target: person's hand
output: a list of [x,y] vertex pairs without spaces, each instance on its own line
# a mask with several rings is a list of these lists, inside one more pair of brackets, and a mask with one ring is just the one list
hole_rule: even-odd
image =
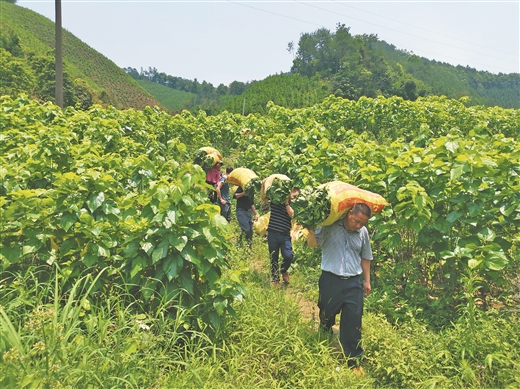
[[371,287],[370,282],[366,281],[365,280],[363,285],[364,291],[364,297],[368,297],[371,291]]
[[220,203],[224,205],[225,203],[226,205],[226,202],[222,197],[220,200]]
[[258,219],[258,214],[255,214],[254,216],[254,220],[257,221]]

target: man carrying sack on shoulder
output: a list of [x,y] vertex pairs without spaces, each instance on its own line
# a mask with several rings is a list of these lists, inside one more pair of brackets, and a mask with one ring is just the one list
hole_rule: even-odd
[[317,228],[316,230],[310,230],[307,239],[308,246],[312,248],[322,246],[322,258],[321,265],[322,273],[319,280],[319,295],[318,304],[321,329],[332,334],[332,327],[335,323],[336,315],[341,312],[340,323],[340,340],[344,353],[348,360],[348,366],[363,374],[360,359],[363,351],[361,345],[361,333],[364,298],[369,295],[371,290],[370,277],[370,264],[373,258],[369,235],[366,225],[372,214],[371,208],[365,204],[357,203],[349,210],[345,218],[339,220],[330,225]]

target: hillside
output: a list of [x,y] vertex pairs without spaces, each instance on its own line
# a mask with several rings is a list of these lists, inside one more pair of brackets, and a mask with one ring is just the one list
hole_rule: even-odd
[[[64,29],[63,38],[64,81],[73,96],[69,99],[69,105],[81,99],[81,95],[88,94],[87,100],[94,103],[109,104],[119,108],[130,108],[141,109],[147,106],[159,105],[157,100],[113,62],[87,45],[69,32]],[[48,84],[54,78],[52,63],[54,59],[55,25],[51,20],[28,9],[6,2],[0,1],[0,32],[2,36],[2,47],[11,53],[13,57],[3,53],[7,58],[18,63],[14,68],[25,68],[25,73],[36,78],[36,84]],[[39,92],[43,88],[37,86],[24,92],[46,101],[49,93]],[[44,75],[41,67],[48,71]]]
[[413,101],[420,97],[437,95],[452,98],[468,97],[467,105],[499,106],[506,108],[520,108],[520,74],[493,74],[468,67],[456,66],[428,59],[403,51],[373,35],[351,35],[348,27],[339,24],[335,32],[324,29],[302,34],[297,46],[291,43],[295,57],[290,72],[270,76],[263,80],[255,81],[246,84],[235,81],[228,87],[220,85],[216,88],[206,82],[200,83],[171,76],[151,68],[147,70],[125,69],[131,76],[138,80],[144,79],[178,90],[189,91],[196,94],[197,98],[193,100],[189,108],[193,111],[202,109],[211,115],[225,110],[235,113],[265,113],[268,101],[289,108],[307,107],[320,102],[329,94],[354,100],[361,97],[396,96]]
[[506,108],[520,108],[520,74],[516,73],[497,75],[468,67],[454,66],[425,58],[397,49],[392,45],[380,40],[374,35],[351,35],[349,26],[338,24],[336,30],[332,32],[323,28],[311,33],[301,34],[291,72],[309,76],[319,76],[330,81],[336,96],[352,99],[357,99],[362,96],[370,97],[385,96],[399,96],[412,101],[422,96],[433,95],[443,95],[451,98],[470,97],[469,105],[500,106]]
[[138,84],[155,98],[160,104],[163,107],[170,113],[178,113],[190,107],[192,101],[196,98],[196,94],[170,88],[152,81],[144,80],[137,80]]

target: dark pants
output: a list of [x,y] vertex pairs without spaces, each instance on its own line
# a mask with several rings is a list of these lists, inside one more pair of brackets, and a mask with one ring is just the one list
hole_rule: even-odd
[[225,204],[219,203],[220,207],[220,215],[226,218],[226,219],[229,223],[231,219],[231,204],[226,202]]
[[[272,279],[274,281],[279,281],[279,272],[285,273],[289,268],[293,259],[293,252],[290,234],[284,234],[273,231],[268,231],[268,247],[270,255]],[[283,261],[279,270],[279,252],[281,251]]]
[[236,212],[237,220],[242,231],[240,236],[239,241],[241,241],[243,236],[245,235],[246,240],[249,247],[251,247],[252,241],[253,230],[252,211],[250,210],[245,210],[237,207]]
[[[335,321],[336,314],[341,312],[340,321],[340,342],[346,357],[351,358],[356,358],[360,357],[363,351],[360,343],[361,337],[362,316],[364,300],[363,299],[363,281],[362,276],[356,276],[348,279],[344,279],[327,272],[322,272],[319,281],[319,298],[318,303],[321,328],[325,331],[331,332]],[[355,361],[349,361],[349,364],[355,364]]]

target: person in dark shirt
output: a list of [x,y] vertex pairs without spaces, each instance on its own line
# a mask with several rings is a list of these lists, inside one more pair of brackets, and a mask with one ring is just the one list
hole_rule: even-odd
[[[290,233],[292,222],[291,220],[294,216],[294,211],[290,204],[291,201],[299,192],[297,188],[293,188],[291,195],[283,204],[270,204],[270,217],[267,232],[268,247],[270,255],[271,265],[271,277],[274,286],[279,286],[280,280],[280,273],[285,284],[289,284],[289,277],[288,270],[293,260],[293,251]],[[279,260],[280,251],[282,256],[282,262],[280,267]]]
[[239,242],[242,241],[243,236],[245,236],[246,241],[248,248],[252,247],[253,226],[252,213],[256,221],[258,219],[258,215],[255,208],[254,203],[254,199],[246,195],[241,186],[239,186],[235,192],[233,196],[237,200],[236,211],[236,215],[241,231]]

